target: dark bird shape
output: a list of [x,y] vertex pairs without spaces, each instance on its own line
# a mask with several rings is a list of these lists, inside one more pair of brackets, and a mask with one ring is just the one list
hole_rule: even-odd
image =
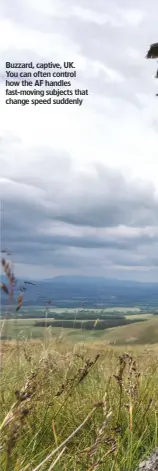
[[36,286],[34,285],[36,284],[29,281],[24,281],[24,284],[28,284]]
[[149,50],[146,56],[147,59],[157,59],[158,57],[158,43],[155,43],[151,45]]
[[20,287],[20,291],[22,292],[27,291],[27,288],[25,287]]

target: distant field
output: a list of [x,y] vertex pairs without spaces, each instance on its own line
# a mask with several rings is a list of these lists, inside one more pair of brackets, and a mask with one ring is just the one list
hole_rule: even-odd
[[125,317],[125,318],[130,320],[130,319],[134,320],[133,319],[137,320],[138,319],[142,319],[142,318],[146,320],[149,320],[154,317],[156,317],[152,315],[154,314],[146,313],[140,313],[142,314],[137,313],[139,314],[134,314],[128,315],[128,313]]
[[121,313],[132,312],[130,313],[134,312],[138,312],[138,314],[141,310],[140,308],[136,307],[132,308],[128,307],[111,307],[113,308],[108,308],[102,309],[105,313],[106,311],[111,312],[123,312]]
[[[141,311],[141,309],[137,307],[130,308],[128,307],[118,307],[98,308],[86,308],[84,305],[83,307],[77,308],[64,308],[50,307],[49,310],[50,313],[54,313],[55,312],[60,314],[61,313],[71,313],[76,312],[74,313],[83,312],[91,312],[95,313],[96,312],[100,313],[102,312],[107,313],[105,312],[110,312],[127,313],[135,313],[133,312],[140,313]],[[31,311],[32,310],[34,312],[42,312],[44,313],[45,308],[41,306],[37,307],[31,307],[31,306],[27,308],[24,307],[23,309],[23,313],[26,313]]]
[[[10,339],[21,339],[42,338],[46,337],[51,338],[61,337],[69,340],[73,342],[90,341],[99,340],[109,344],[123,345],[128,344],[151,344],[158,343],[158,316],[156,317],[151,315],[145,314],[146,322],[137,322],[129,325],[116,327],[104,330],[95,331],[95,327],[93,331],[85,331],[83,322],[83,329],[77,329],[57,327],[51,327],[47,328],[41,327],[34,327],[35,319],[28,319],[8,320],[3,331],[3,336],[4,336]],[[0,320],[0,325],[3,323]]]
[[[38,339],[46,337],[50,338],[59,337],[66,338],[76,342],[78,341],[95,339],[95,337],[99,338],[103,331],[85,331],[81,329],[65,329],[60,327],[48,328],[46,329],[42,327],[34,327],[35,319],[19,319],[17,320],[11,319],[6,321],[5,327],[3,331],[3,335],[9,339],[16,339],[23,340]],[[0,320],[0,327],[2,323]],[[45,320],[44,318],[39,320]]]

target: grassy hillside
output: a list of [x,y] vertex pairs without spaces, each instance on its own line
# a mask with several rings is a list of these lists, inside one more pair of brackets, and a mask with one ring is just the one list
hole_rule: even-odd
[[[17,338],[22,339],[41,338],[57,338],[61,337],[65,339],[68,339],[73,342],[100,340],[107,344],[107,343],[119,345],[136,344],[153,344],[158,342],[158,316],[150,316],[150,318],[146,317],[144,322],[136,322],[132,324],[124,326],[116,327],[104,330],[95,330],[95,328],[91,331],[84,330],[84,322],[81,329],[56,327],[43,328],[45,327],[34,326],[37,320],[33,319],[27,319],[9,320],[7,321],[3,330],[3,335],[8,338],[13,339]],[[0,326],[2,322],[0,321]]]
[[109,329],[107,333],[107,331],[105,331],[104,338],[106,341],[112,342],[110,343],[116,342],[117,345],[121,345],[130,343],[141,344],[151,344],[158,343],[158,316],[155,318],[150,319],[152,320],[147,320],[144,322],[140,322],[134,323],[129,326],[123,326],[115,328]]
[[96,471],[135,471],[138,463],[144,459],[158,443],[157,422],[158,398],[158,348],[155,347],[147,350],[139,347],[125,353],[122,347],[107,347],[101,343],[83,344],[78,344],[74,346],[64,340],[51,341],[47,341],[1,343],[1,377],[0,400],[0,427],[1,471],[52,471]]

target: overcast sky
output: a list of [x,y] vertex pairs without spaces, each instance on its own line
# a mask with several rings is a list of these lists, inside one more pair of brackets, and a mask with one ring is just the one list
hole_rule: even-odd
[[[4,206],[1,232],[4,243],[13,253],[17,276],[36,278],[46,278],[61,274],[82,274],[141,280],[158,280],[158,99],[154,96],[158,91],[158,82],[154,77],[157,67],[156,60],[146,60],[145,56],[151,44],[158,41],[158,0],[88,0],[6,0],[1,2],[0,25],[1,36],[0,49],[0,196]],[[26,107],[5,105],[5,61],[24,62],[74,61],[77,69],[77,85],[90,91],[81,107],[73,105]]]

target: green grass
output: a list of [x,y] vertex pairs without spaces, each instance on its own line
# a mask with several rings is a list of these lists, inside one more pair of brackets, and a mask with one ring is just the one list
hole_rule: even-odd
[[[47,328],[47,336],[52,339],[60,336],[61,337],[66,340],[67,339],[72,342],[76,342],[85,341],[90,342],[95,340],[99,340],[106,344],[126,345],[131,344],[153,344],[158,342],[158,316],[153,316],[149,314],[142,314],[140,318],[145,318],[146,322],[138,322],[125,326],[116,327],[104,330],[94,330],[88,331],[84,330],[84,322],[82,329],[72,329],[59,327]],[[39,319],[11,319],[6,322],[3,332],[4,336],[11,339],[25,339],[29,340],[32,338],[38,339],[39,338],[43,339],[45,337],[46,329],[42,327],[34,327],[34,323]],[[0,320],[0,325],[3,323]],[[138,315],[136,315],[136,316],[138,320]]]
[[[139,347],[132,349],[127,348],[128,355],[123,355],[124,348],[118,347],[108,347],[98,341],[90,344],[79,343],[74,345],[63,339],[50,340],[46,336],[44,341],[1,343],[2,362],[0,397],[1,441],[1,471],[33,471],[50,453],[55,452],[46,463],[39,468],[43,471],[53,470],[58,471],[91,471],[95,470],[104,471],[135,471],[139,462],[145,458],[158,443],[157,422],[158,398],[158,346],[146,349]],[[61,444],[68,439],[66,447]],[[57,457],[57,463],[53,465]]]
[[145,322],[139,322],[131,324],[127,326],[123,326],[115,328],[110,328],[107,333],[105,330],[104,339],[111,343],[115,343],[118,345],[122,345],[134,343],[139,345],[142,344],[146,345],[147,344],[156,344],[158,341],[158,318],[153,316],[154,317],[150,320],[146,320]]

